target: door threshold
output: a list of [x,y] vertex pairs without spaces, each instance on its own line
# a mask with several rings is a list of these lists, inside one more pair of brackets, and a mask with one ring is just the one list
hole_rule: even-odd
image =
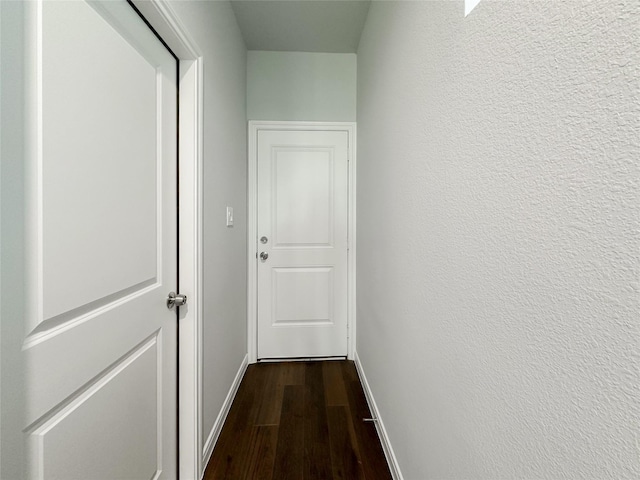
[[345,355],[341,356],[315,357],[295,357],[273,358],[266,358],[258,359],[257,362],[260,363],[288,362],[297,362],[320,361],[337,361],[346,360],[348,356]]

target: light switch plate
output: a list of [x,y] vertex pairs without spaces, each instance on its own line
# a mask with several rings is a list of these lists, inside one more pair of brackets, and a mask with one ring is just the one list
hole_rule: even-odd
[[233,227],[234,221],[233,212],[233,208],[227,206],[226,211],[226,226],[229,227]]

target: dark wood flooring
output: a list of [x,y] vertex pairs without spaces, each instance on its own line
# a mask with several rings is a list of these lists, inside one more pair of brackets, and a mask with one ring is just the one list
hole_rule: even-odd
[[334,479],[363,480],[392,479],[374,424],[362,420],[371,416],[353,361],[314,361],[253,364],[248,367],[204,475],[205,480],[231,479],[298,480],[330,480]]

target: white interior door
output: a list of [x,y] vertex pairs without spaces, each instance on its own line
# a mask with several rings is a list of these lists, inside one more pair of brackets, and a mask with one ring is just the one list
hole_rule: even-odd
[[28,103],[26,242],[26,284],[28,289],[22,351],[25,388],[24,425],[28,477],[48,479],[133,479],[176,478],[176,312],[165,305],[168,292],[177,288],[176,155],[177,148],[176,61],[125,0],[100,2],[70,1],[25,2],[27,77],[25,93]]
[[347,292],[348,133],[344,131],[285,131],[259,130],[257,139],[258,217],[257,231],[258,235],[258,358],[347,356]]

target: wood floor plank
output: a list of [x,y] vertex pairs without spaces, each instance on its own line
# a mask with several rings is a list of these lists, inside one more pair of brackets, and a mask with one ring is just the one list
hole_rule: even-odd
[[362,464],[362,456],[357,440],[354,424],[354,419],[349,407],[345,407],[345,411],[347,426],[349,437],[353,443],[353,447],[358,459],[359,463]]
[[[262,373],[258,365],[249,365],[241,383],[229,413],[227,421],[231,418],[232,421],[249,425],[254,425],[259,411],[260,404],[256,402],[256,398],[260,398],[260,392],[262,392],[267,379]],[[236,420],[236,416],[241,418]],[[236,403],[240,404],[237,407]]]
[[264,380],[255,365],[250,365],[247,370],[239,388],[237,396],[232,405],[209,463],[210,468],[205,471],[205,480],[235,479],[244,477],[246,469],[246,459],[250,446],[250,435],[257,412],[257,408],[259,404],[256,400],[257,393],[261,390]]
[[306,362],[301,362],[284,362],[280,364],[282,372],[283,370],[282,377],[283,385],[303,385],[305,381]]
[[[355,363],[351,361],[346,361],[344,362],[340,362],[340,364],[345,384],[345,386],[348,386],[350,382],[355,381],[359,381],[359,379],[355,365]],[[347,391],[348,394],[348,388]]]
[[273,470],[276,452],[279,426],[256,426],[252,428],[252,433],[247,462],[247,469],[245,477],[248,480],[253,479],[268,480],[272,479]]
[[279,480],[301,480],[303,476],[304,456],[304,421],[303,417],[304,405],[304,385],[286,385],[284,389],[282,407],[276,452],[276,457],[274,463],[273,478]]
[[326,406],[349,406],[345,385],[341,362],[333,361],[328,361],[323,363],[323,375],[325,388]]
[[256,425],[266,426],[279,424],[283,398],[284,386],[289,385],[303,385],[305,377],[305,364],[302,362],[284,362],[282,363],[272,363],[260,364],[259,372],[265,379],[265,387],[261,395],[261,400],[256,421]]
[[213,480],[232,479],[241,477],[244,472],[245,459],[248,455],[249,447],[248,440],[250,436],[251,427],[243,425],[235,428],[230,428],[219,437],[217,444],[219,447],[215,448],[209,464],[212,468],[207,469],[205,473],[205,480]]
[[304,423],[304,480],[332,480],[331,458],[328,439],[329,435],[327,419],[323,370],[323,362],[309,362],[306,367],[305,378]]
[[332,407],[327,407],[327,411],[329,430],[329,441],[330,445],[333,480],[364,480],[365,478],[362,463],[355,445],[356,443],[350,427],[351,418],[348,414],[348,408],[343,406],[336,406]]
[[282,407],[283,389],[283,385],[279,380],[282,375],[282,369],[279,364],[272,363],[260,364],[260,374],[265,378],[264,388],[261,393],[260,398],[260,405],[255,424],[264,426],[271,425],[278,425],[280,420],[280,412]]

